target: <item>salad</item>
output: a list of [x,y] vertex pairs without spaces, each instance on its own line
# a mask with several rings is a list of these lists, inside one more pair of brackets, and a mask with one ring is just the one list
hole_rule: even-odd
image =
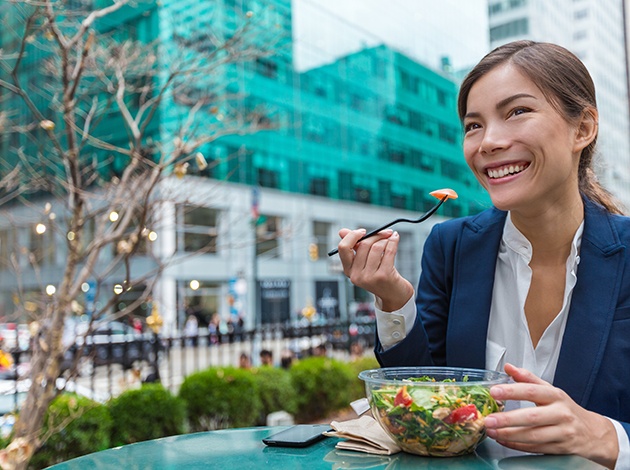
[[[403,379],[400,386],[387,386],[371,389],[371,404],[373,413],[382,426],[396,441],[403,450],[411,453],[428,456],[455,456],[472,452],[485,437],[484,417],[503,408],[503,404],[491,397],[488,386],[476,385],[472,382],[463,385],[461,381],[454,385],[455,379],[448,379],[438,382],[432,377],[424,376],[419,378]],[[435,382],[435,386],[425,384],[413,386],[418,382]],[[467,383],[467,376],[462,380]]]

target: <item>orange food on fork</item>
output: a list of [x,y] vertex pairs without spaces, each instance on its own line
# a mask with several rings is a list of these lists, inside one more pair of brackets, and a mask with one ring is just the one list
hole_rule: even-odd
[[429,194],[436,198],[440,199],[444,198],[446,195],[447,199],[457,199],[458,197],[457,193],[454,190],[448,188],[437,190],[430,192],[431,193]]

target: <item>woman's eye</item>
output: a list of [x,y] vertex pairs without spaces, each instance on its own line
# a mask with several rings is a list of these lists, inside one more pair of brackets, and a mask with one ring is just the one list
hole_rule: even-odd
[[477,123],[472,122],[474,123],[469,123],[464,126],[464,132],[466,133],[473,130],[480,128],[480,125]]
[[515,116],[523,114],[528,112],[529,110],[529,109],[521,107],[517,108],[516,107],[513,111],[512,109],[511,115],[515,115]]

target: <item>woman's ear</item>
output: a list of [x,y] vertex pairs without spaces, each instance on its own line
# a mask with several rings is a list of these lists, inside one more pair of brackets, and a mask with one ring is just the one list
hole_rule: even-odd
[[582,114],[576,130],[574,151],[580,152],[596,139],[598,132],[598,111],[593,108],[587,108]]

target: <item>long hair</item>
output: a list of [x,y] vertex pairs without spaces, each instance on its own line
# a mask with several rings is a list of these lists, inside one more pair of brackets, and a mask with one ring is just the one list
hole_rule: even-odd
[[[584,112],[590,109],[597,110],[595,86],[587,69],[580,59],[568,50],[555,44],[523,40],[519,40],[500,46],[489,53],[470,71],[461,84],[458,100],[458,113],[462,122],[467,110],[467,102],[470,91],[476,81],[498,66],[508,63],[516,67],[539,87],[546,98],[564,118],[568,122],[576,122]],[[578,182],[580,192],[587,198],[601,205],[610,213],[623,214],[621,206],[611,194],[599,182],[593,169],[593,161],[597,137],[581,152],[578,169]]]

